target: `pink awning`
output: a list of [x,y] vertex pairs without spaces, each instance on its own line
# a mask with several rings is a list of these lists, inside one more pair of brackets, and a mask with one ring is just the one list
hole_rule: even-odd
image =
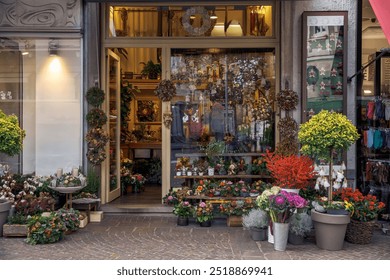
[[373,10],[376,16],[385,35],[390,45],[390,1],[388,0],[369,0],[371,4]]

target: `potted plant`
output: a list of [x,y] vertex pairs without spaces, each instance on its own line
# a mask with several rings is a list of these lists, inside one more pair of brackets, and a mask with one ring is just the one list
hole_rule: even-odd
[[222,155],[225,150],[225,142],[221,141],[212,140],[206,145],[207,146],[202,148],[205,152],[208,162],[208,175],[213,176],[214,174],[214,168],[218,161],[218,158]]
[[66,229],[65,232],[67,234],[78,230],[80,225],[80,213],[79,211],[72,208],[69,209],[61,208],[57,210],[57,214],[60,219],[64,224]]
[[211,225],[212,220],[214,219],[213,208],[212,204],[209,202],[204,202],[202,201],[197,204],[194,212],[194,216],[196,220],[200,225],[202,227],[210,227]]
[[232,200],[228,202],[220,204],[219,209],[220,213],[228,216],[227,221],[227,225],[231,227],[235,227],[242,226],[242,216],[246,214],[255,206],[253,201],[249,198],[248,198],[244,200]]
[[299,190],[309,185],[309,181],[315,176],[314,167],[314,162],[309,157],[305,156],[292,155],[284,156],[277,153],[272,153],[267,150],[265,158],[267,168],[274,179],[274,183],[281,188],[299,193]]
[[57,242],[62,239],[65,231],[67,230],[65,225],[56,212],[51,212],[49,216],[37,215],[32,216],[28,220],[28,233],[27,237],[26,242],[33,245],[38,244],[42,244],[53,243]]
[[302,212],[298,212],[294,213],[290,220],[289,224],[289,228],[288,243],[295,245],[298,245],[303,244],[305,236],[311,231],[312,227],[312,223],[311,218],[307,213],[308,212],[304,211]]
[[189,217],[192,216],[193,216],[193,208],[189,201],[182,201],[174,206],[173,213],[178,217],[177,220],[177,225],[180,226],[187,226],[189,223]]
[[150,79],[158,79],[158,77],[161,73],[161,64],[156,64],[151,60],[150,60],[145,63],[143,62],[139,63],[144,65],[144,67],[141,72],[141,74],[146,76]]
[[346,232],[346,241],[357,244],[366,244],[370,243],[373,234],[373,230],[377,223],[377,218],[379,213],[384,210],[385,204],[377,200],[376,196],[369,194],[365,196],[357,189],[353,190],[352,188],[346,188],[341,190],[340,198],[344,201],[346,208],[350,211],[351,215],[351,222],[348,224]]
[[138,193],[142,190],[143,190],[146,179],[143,175],[139,174],[132,174],[130,177],[130,184],[132,187],[132,191],[136,193]]
[[[9,156],[13,156],[17,154],[22,150],[23,146],[23,140],[25,136],[25,130],[21,129],[18,122],[18,118],[14,115],[7,115],[0,109],[0,153],[3,153]],[[2,236],[2,229],[7,220],[8,215],[11,208],[11,202],[5,199],[0,199],[0,236]]]
[[263,210],[259,208],[252,208],[249,212],[242,216],[242,223],[244,227],[250,230],[252,239],[255,241],[262,241],[267,239],[267,228],[269,224],[269,217],[266,211]]
[[[301,150],[302,154],[310,156],[317,159],[323,159],[329,161],[329,171],[333,170],[333,158],[335,153],[348,149],[359,137],[359,135],[356,128],[346,116],[340,113],[330,112],[326,110],[322,110],[311,118],[308,122],[301,124],[298,134],[298,139],[302,145]],[[311,210],[311,216],[314,224],[316,236],[316,243],[319,248],[330,250],[341,250],[343,246],[347,225],[350,221],[349,215],[332,215]],[[332,181],[332,172],[329,172],[328,203],[332,204],[332,194],[333,190]]]

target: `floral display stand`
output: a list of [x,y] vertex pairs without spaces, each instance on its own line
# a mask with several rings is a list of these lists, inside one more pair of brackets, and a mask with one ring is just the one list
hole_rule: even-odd
[[58,191],[58,192],[66,195],[66,202],[64,206],[66,208],[72,208],[72,194],[79,191],[85,187],[85,185],[81,185],[83,186],[68,187],[62,186],[55,187],[57,186],[48,186],[53,190]]

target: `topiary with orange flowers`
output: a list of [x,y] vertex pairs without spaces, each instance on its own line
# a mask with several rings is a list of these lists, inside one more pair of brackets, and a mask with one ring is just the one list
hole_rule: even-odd
[[369,194],[365,196],[358,190],[354,190],[350,188],[343,189],[337,194],[344,203],[349,211],[351,212],[351,219],[363,222],[366,222],[374,220],[377,218],[379,213],[385,208],[385,204],[377,200],[376,196]]

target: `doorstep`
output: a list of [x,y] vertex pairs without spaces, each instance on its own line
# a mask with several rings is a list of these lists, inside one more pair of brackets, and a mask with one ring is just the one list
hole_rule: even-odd
[[132,206],[128,204],[103,204],[105,205],[101,205],[100,210],[104,211],[104,213],[134,213],[163,214],[172,213],[173,207],[169,206],[159,205],[140,205]]

